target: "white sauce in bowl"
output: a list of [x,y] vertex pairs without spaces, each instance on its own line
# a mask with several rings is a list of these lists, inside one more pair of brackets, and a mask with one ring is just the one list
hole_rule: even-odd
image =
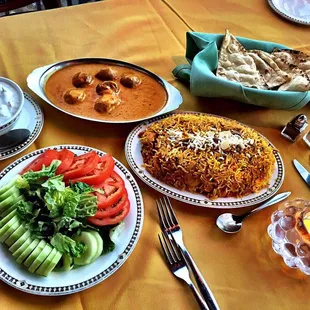
[[21,100],[20,95],[14,87],[7,83],[3,81],[0,81],[0,126],[5,123],[15,115],[19,108],[21,104]]

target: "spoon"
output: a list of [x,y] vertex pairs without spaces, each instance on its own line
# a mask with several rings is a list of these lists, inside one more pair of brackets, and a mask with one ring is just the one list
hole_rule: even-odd
[[262,205],[242,215],[234,215],[231,213],[226,213],[222,214],[218,217],[216,221],[216,225],[223,231],[227,233],[236,233],[240,231],[242,226],[242,221],[247,217],[265,208],[281,201],[287,198],[291,193],[292,192],[285,192],[277,195],[272,198],[266,202]]
[[14,129],[5,134],[0,136],[0,151],[6,149],[10,148],[23,142],[27,140],[30,134],[30,131],[27,129]]

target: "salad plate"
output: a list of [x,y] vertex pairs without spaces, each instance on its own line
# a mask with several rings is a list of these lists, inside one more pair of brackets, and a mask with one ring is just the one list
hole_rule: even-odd
[[[124,220],[124,229],[120,235],[113,251],[107,254],[101,256],[91,264],[75,268],[69,271],[52,271],[48,277],[39,276],[31,273],[21,265],[17,264],[8,250],[7,246],[0,244],[0,279],[11,286],[17,289],[31,294],[52,296],[72,294],[89,288],[101,282],[110,276],[123,265],[130,255],[138,242],[142,229],[144,213],[142,196],[139,188],[134,178],[131,174],[119,161],[114,158],[115,164],[114,171],[124,180],[131,208],[129,213]],[[22,157],[11,164],[0,173],[0,187],[7,183],[11,179],[18,174],[31,162],[42,153],[49,149],[57,150],[68,149],[77,155],[81,155],[95,150],[99,156],[103,156],[105,152],[85,146],[75,145],[58,145],[37,150]]]
[[28,148],[37,138],[40,134],[43,127],[44,121],[44,116],[43,112],[40,107],[33,99],[30,95],[24,92],[24,105],[19,118],[12,128],[11,130],[20,129],[27,129],[31,132],[27,140],[17,145],[0,150],[0,160],[6,159],[16,155]]
[[[130,166],[137,176],[148,185],[165,195],[185,203],[203,207],[227,209],[251,206],[262,202],[273,196],[280,188],[284,179],[284,167],[282,158],[278,151],[274,150],[273,152],[275,159],[275,167],[272,175],[269,181],[268,187],[263,189],[256,193],[247,195],[240,198],[231,197],[223,198],[209,199],[202,194],[198,194],[183,190],[180,190],[164,183],[152,176],[143,166],[144,162],[142,157],[141,150],[142,146],[139,137],[139,135],[147,129],[151,125],[156,122],[177,114],[208,115],[204,113],[192,112],[185,112],[174,112],[159,116],[143,122],[134,128],[128,136],[126,141],[125,150],[126,158]],[[275,147],[264,137],[258,133],[273,149]],[[221,119],[231,121],[229,119],[219,116],[215,116]],[[245,127],[249,127],[240,123],[238,123]]]

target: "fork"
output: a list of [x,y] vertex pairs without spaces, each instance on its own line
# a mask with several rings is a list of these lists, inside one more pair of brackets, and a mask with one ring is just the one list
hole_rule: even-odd
[[205,301],[196,288],[191,280],[189,276],[189,271],[186,264],[184,257],[173,240],[168,237],[169,232],[162,232],[162,238],[158,235],[161,246],[169,268],[175,276],[183,280],[189,286],[193,293],[197,302],[202,310],[210,310]]
[[181,253],[183,254],[188,265],[192,271],[195,278],[200,291],[210,309],[211,310],[220,310],[220,309],[211,291],[198,268],[190,254],[184,244],[182,231],[172,207],[170,201],[165,195],[164,197],[156,200],[156,203],[160,220],[160,224],[162,231],[170,232],[172,237],[180,249]]

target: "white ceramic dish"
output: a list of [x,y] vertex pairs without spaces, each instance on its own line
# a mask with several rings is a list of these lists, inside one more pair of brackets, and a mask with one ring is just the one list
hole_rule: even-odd
[[16,155],[26,149],[36,140],[40,133],[43,127],[44,121],[44,116],[43,112],[40,107],[32,98],[28,93],[24,93],[24,105],[19,118],[15,123],[11,129],[11,130],[18,129],[27,129],[31,132],[27,140],[20,144],[9,148],[3,149],[0,152],[0,160],[6,159]]
[[[127,123],[138,122],[159,115],[172,111],[178,108],[181,104],[183,100],[181,95],[179,91],[165,80],[153,73],[143,68],[136,65],[118,60],[101,58],[81,58],[57,63],[38,68],[33,71],[27,78],[27,84],[30,89],[45,101],[52,106],[57,109],[65,113],[75,117],[92,121],[104,123]],[[148,117],[142,119],[123,121],[102,120],[98,119],[85,117],[75,114],[69,112],[62,109],[49,100],[45,94],[44,87],[46,82],[51,75],[60,69],[77,64],[81,64],[82,63],[94,63],[111,64],[131,68],[135,70],[140,71],[148,75],[159,82],[165,89],[167,93],[167,102],[165,106],[157,113]]]
[[[115,171],[124,179],[131,207],[129,214],[125,219],[125,228],[120,237],[120,242],[116,246],[114,251],[106,255],[101,256],[92,264],[65,272],[53,272],[46,278],[32,274],[25,268],[15,262],[6,245],[0,244],[0,279],[17,289],[29,293],[37,295],[47,295],[51,296],[71,294],[84,290],[97,284],[111,275],[122,266],[123,263],[127,260],[137,243],[142,229],[144,213],[142,196],[139,188],[131,173],[115,158]],[[44,148],[28,154],[17,160],[3,170],[0,174],[0,186],[8,182],[11,178],[17,174],[30,162],[40,154],[44,152],[47,148]],[[66,148],[78,155],[94,150],[101,156],[105,153],[89,147],[76,145],[61,145],[49,147],[55,149],[61,149]]]
[[0,123],[0,136],[10,131],[19,118],[24,104],[24,96],[22,91],[20,87],[13,81],[9,79],[2,77],[0,77],[0,82],[2,82],[5,84],[7,84],[15,90],[17,94],[18,98],[18,107],[13,115],[6,120],[2,123]]
[[306,25],[310,25],[310,1],[308,0],[268,0],[268,2],[272,9],[277,13],[283,17],[291,21],[301,24]]
[[[242,198],[219,198],[211,201],[201,194],[194,194],[187,191],[182,191],[168,185],[158,180],[152,176],[142,167],[143,161],[141,153],[141,144],[138,137],[139,133],[144,131],[152,123],[177,113],[182,113],[203,114],[205,113],[187,112],[176,112],[159,116],[146,121],[140,124],[133,129],[126,140],[125,150],[126,158],[130,166],[140,179],[150,186],[163,194],[180,201],[194,205],[205,207],[227,209],[251,206],[262,202],[274,195],[278,191],[282,184],[284,179],[284,167],[282,159],[279,153],[275,150],[274,154],[276,161],[275,169],[271,179],[269,187],[260,191],[260,192],[246,196]],[[271,146],[273,145],[265,138],[261,135]]]

